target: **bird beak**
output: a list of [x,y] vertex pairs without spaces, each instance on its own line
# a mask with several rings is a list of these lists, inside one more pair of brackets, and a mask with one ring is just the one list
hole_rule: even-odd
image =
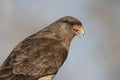
[[80,25],[74,25],[72,29],[73,33],[79,37],[80,38],[84,36],[85,32],[84,28]]

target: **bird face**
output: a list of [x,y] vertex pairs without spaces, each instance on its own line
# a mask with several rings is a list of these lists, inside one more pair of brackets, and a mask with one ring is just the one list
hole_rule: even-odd
[[72,30],[72,32],[80,38],[83,36],[84,36],[85,32],[84,27],[83,29],[82,25],[75,25],[77,24],[73,25]]
[[[69,16],[64,17],[59,20],[61,22],[67,25],[66,27],[68,28],[66,30],[70,30],[70,33],[72,29],[72,34],[74,34],[80,38],[84,36],[85,32],[84,28],[82,27],[82,23],[79,20],[73,17]],[[69,28],[69,29],[68,29]]]

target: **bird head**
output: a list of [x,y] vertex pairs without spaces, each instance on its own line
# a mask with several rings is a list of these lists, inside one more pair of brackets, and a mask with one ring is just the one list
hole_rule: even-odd
[[85,32],[84,28],[83,28],[82,24],[79,20],[75,18],[70,16],[67,16],[62,18],[58,21],[64,22],[63,23],[67,24],[67,29],[69,27],[72,33],[80,38],[83,36],[84,36]]
[[37,34],[35,37],[39,38],[43,37],[41,38],[45,37],[43,38],[48,38],[53,39],[58,41],[66,47],[66,49],[68,49],[71,41],[74,37],[75,35],[81,38],[85,33],[85,31],[83,27],[82,28],[82,23],[77,19],[73,17],[69,16],[64,16],[66,17],[63,17],[54,22],[48,26],[46,27],[38,33]]

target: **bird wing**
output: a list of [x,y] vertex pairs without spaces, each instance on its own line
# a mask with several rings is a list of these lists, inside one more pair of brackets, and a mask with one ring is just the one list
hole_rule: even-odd
[[59,68],[63,63],[67,56],[68,51],[60,42],[53,39],[44,38],[40,38],[38,39],[26,39],[20,43],[16,47],[11,53],[6,60],[2,65],[0,69],[0,76],[1,78],[8,77],[11,75],[14,75],[14,77],[19,75],[24,75],[24,77],[26,76],[41,77],[47,75],[53,74],[57,72]]

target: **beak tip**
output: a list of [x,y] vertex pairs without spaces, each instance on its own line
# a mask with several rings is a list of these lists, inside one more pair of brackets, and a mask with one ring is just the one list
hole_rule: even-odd
[[85,35],[85,31],[83,27],[82,28],[80,31],[81,31],[83,36]]
[[83,37],[85,34],[85,30],[83,33]]

